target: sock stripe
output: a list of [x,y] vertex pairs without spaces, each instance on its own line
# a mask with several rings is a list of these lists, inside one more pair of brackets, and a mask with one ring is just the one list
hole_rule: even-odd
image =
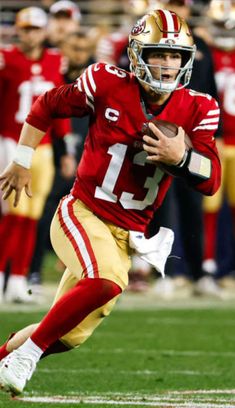
[[83,269],[84,277],[95,278],[99,277],[98,271],[98,267],[96,259],[88,236],[81,224],[78,220],[74,213],[73,205],[76,200],[72,195],[67,195],[61,202],[59,208],[59,218],[60,224],[64,232],[70,241],[76,253],[80,263]]

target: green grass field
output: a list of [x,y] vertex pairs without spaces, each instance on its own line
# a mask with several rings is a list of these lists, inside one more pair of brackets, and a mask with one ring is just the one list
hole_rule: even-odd
[[[129,407],[161,407],[224,408],[235,407],[235,304],[218,302],[213,305],[197,301],[195,305],[185,302],[174,308],[172,303],[167,305],[148,303],[142,298],[142,305],[138,306],[138,299],[128,294],[126,300],[120,303],[112,314],[97,330],[92,337],[78,350],[50,357],[40,362],[37,370],[22,396],[23,400],[12,400],[4,394],[0,392],[0,406],[6,408],[13,407],[71,407],[78,406],[103,408],[112,406]],[[4,341],[9,332],[40,319],[43,313],[39,311],[30,312],[20,308],[18,310],[0,312],[0,340]],[[133,303],[129,308],[129,300]],[[136,308],[132,307],[136,302]]]

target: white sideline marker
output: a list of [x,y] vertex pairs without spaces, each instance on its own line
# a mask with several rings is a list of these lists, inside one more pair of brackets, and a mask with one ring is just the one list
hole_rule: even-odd
[[144,395],[135,396],[119,394],[119,399],[113,399],[105,395],[99,396],[75,396],[71,397],[67,396],[38,396],[18,397],[14,399],[32,403],[37,403],[54,404],[52,403],[69,404],[103,404],[121,406],[131,405],[134,406],[150,407],[152,406],[164,408],[218,408],[235,408],[234,399],[229,401],[222,398],[217,398],[215,403],[211,401],[211,397],[207,399],[202,397],[200,402],[197,397],[196,402],[190,398],[190,400],[182,402],[183,395],[206,395],[219,394],[223,395],[228,394],[232,397],[235,393],[235,390],[194,390],[188,391],[174,391],[166,393],[160,396],[150,396]]

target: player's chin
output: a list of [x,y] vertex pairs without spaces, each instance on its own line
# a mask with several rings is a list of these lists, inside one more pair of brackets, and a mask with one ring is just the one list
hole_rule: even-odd
[[167,75],[165,76],[163,75],[161,79],[163,83],[173,83],[175,81],[176,77],[174,76]]

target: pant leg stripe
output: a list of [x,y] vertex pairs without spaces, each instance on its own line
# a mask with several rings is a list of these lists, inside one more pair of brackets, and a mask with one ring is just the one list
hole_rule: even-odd
[[[71,218],[72,219],[80,234],[85,244],[86,250],[88,254],[91,261],[91,264],[88,266],[93,269],[92,270],[93,277],[99,277],[98,266],[94,252],[89,238],[85,230],[82,225],[79,221],[74,213],[73,209],[73,205],[76,200],[77,199],[73,198],[73,201],[70,202],[69,207],[69,211]],[[88,275],[90,278],[89,273],[89,267],[88,270]]]
[[76,200],[69,194],[62,202],[60,207],[61,217],[61,225],[66,235],[69,239],[74,248],[83,269],[84,277],[89,277],[91,278],[98,277],[98,267],[94,253],[91,244],[87,235],[84,229],[74,214],[73,209],[73,205]]

